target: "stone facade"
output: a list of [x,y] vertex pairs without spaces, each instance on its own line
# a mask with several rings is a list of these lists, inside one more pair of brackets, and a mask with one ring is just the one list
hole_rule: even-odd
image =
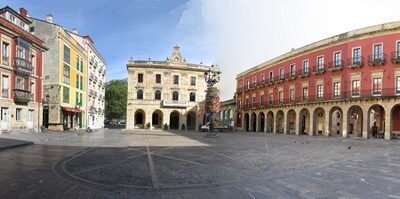
[[21,131],[40,131],[42,110],[41,108],[42,90],[42,53],[48,49],[44,45],[44,42],[29,32],[29,28],[31,24],[27,17],[27,11],[21,7],[20,14],[7,6],[0,10],[0,67],[0,132]]
[[394,22],[369,27],[352,31],[317,42],[295,50],[263,63],[241,73],[237,77],[237,83],[236,102],[237,106],[236,127],[248,131],[267,132],[274,133],[319,135],[347,137],[352,136],[368,138],[383,138],[388,139],[399,138],[400,132],[400,105],[400,22]]
[[130,60],[127,65],[128,75],[127,125],[127,129],[140,128],[148,128],[146,127],[155,128],[189,130],[196,130],[203,121],[204,113],[204,101],[207,87],[203,76],[208,67],[204,65],[188,64],[181,55],[179,46],[175,46],[173,53],[166,61],[138,60]]

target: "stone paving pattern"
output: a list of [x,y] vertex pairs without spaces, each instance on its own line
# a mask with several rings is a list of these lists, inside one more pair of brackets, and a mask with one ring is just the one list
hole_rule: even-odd
[[92,134],[71,132],[60,134],[54,132],[26,134],[1,134],[0,137],[15,138],[34,141],[35,145],[21,147],[0,151],[0,198],[400,198],[400,146],[397,140],[388,141],[368,139],[300,136],[273,134],[249,133],[221,133],[219,138],[203,138],[204,133],[192,132],[174,132],[131,130],[99,130]]

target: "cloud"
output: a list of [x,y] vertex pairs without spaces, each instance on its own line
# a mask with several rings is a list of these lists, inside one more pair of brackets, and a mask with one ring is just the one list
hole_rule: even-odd
[[209,44],[212,48],[212,56],[222,69],[223,73],[221,83],[221,99],[227,99],[232,98],[236,84],[235,78],[237,74],[263,62],[290,51],[291,48],[298,48],[313,42],[348,31],[372,25],[399,20],[396,8],[400,7],[400,2],[387,0],[382,1],[366,0],[331,0],[327,1],[313,0],[217,0],[192,0],[198,7],[197,16],[202,18],[204,24],[203,28],[208,31],[204,35],[208,37]]

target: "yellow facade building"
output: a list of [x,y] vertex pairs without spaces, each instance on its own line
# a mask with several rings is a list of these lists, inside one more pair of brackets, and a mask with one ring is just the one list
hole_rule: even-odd
[[44,70],[43,75],[44,79],[43,90],[43,126],[51,130],[64,131],[62,130],[86,128],[86,113],[87,67],[87,52],[71,35],[71,33],[61,26],[53,23],[51,15],[48,15],[46,20],[32,19],[35,30],[35,35],[40,38],[46,43],[50,50],[44,54]]

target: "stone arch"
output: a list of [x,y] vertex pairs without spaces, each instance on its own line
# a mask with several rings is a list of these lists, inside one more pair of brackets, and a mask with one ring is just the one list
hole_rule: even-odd
[[180,113],[177,111],[175,110],[170,113],[169,129],[175,130],[179,130],[179,129]]
[[152,113],[152,126],[155,128],[162,128],[163,120],[163,112],[161,110],[157,109]]
[[394,105],[391,111],[390,127],[391,127],[390,131],[391,133],[396,132],[395,137],[395,138],[399,138],[398,135],[399,132],[400,134],[400,104]]
[[353,105],[348,109],[347,118],[348,123],[347,130],[349,136],[355,136],[360,137],[362,136],[363,118],[363,112],[361,107],[357,105]]
[[368,111],[368,126],[367,124],[368,130],[368,134],[372,136],[374,138],[379,138],[383,139],[384,138],[385,126],[385,110],[383,106],[378,104],[375,104],[370,107]]
[[341,108],[337,106],[333,107],[332,107],[329,112],[329,135],[332,136],[342,136],[343,134],[343,112]]
[[320,107],[319,107],[315,109],[313,115],[313,135],[323,135],[325,131],[326,127],[325,124],[325,117],[326,117],[324,109]]
[[250,130],[249,127],[250,123],[249,118],[249,113],[245,113],[244,120],[244,125],[245,129],[244,127],[245,131],[249,131]]
[[267,133],[273,133],[274,131],[274,113],[271,111],[270,110],[267,114]]
[[146,122],[145,120],[146,116],[144,111],[143,109],[139,109],[135,111],[134,116],[134,124],[135,128],[144,128],[145,122]]
[[187,113],[186,122],[186,129],[189,130],[195,130],[196,128],[196,115],[194,111],[190,111]]
[[251,124],[252,126],[251,131],[256,132],[257,117],[256,113],[253,112],[251,115]]
[[295,134],[296,132],[296,114],[295,110],[291,109],[287,112],[287,123],[286,121],[287,127],[286,127],[287,129],[287,134]]
[[258,128],[259,132],[264,132],[265,126],[265,114],[262,112],[260,112],[258,118]]
[[300,135],[305,134],[309,134],[311,133],[310,118],[310,113],[308,109],[306,108],[304,108],[300,111],[299,116],[299,122],[298,126],[299,128],[299,133]]
[[283,134],[284,132],[284,112],[281,110],[279,110],[276,115],[276,133],[280,133]]

